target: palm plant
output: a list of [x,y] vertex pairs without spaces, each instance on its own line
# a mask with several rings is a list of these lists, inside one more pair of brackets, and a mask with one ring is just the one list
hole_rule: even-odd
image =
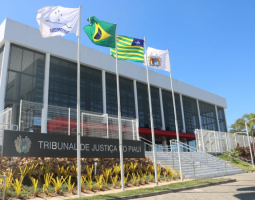
[[[253,144],[254,155],[255,153],[254,138],[255,124],[255,120],[253,120],[251,119],[255,119],[255,113],[251,113],[249,114],[244,114],[242,118],[244,119],[242,120],[249,121],[249,122],[247,124],[248,131],[250,132],[250,136],[252,136],[253,140],[252,142]],[[248,120],[252,120],[250,121]]]

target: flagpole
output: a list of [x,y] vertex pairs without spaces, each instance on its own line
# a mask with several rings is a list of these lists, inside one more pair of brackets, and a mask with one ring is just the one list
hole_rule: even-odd
[[179,135],[178,124],[176,111],[175,98],[173,85],[172,78],[171,68],[170,61],[169,50],[166,51],[168,51],[169,61],[169,69],[170,77],[171,87],[172,93],[173,105],[174,109],[175,123],[176,131],[177,143],[178,151],[179,167],[180,171],[181,181],[183,181],[182,170],[181,158],[180,149],[180,144]]
[[158,185],[158,181],[157,168],[157,159],[155,146],[155,142],[154,125],[152,112],[151,97],[150,87],[149,76],[148,65],[147,54],[146,43],[146,39],[144,36],[144,45],[146,60],[146,64],[147,80],[148,89],[149,105],[150,114],[151,128],[152,137],[153,153],[154,162],[155,176],[155,181],[156,185]]
[[120,158],[121,176],[121,188],[123,192],[125,190],[124,181],[124,173],[123,156],[123,146],[122,141],[123,143],[122,136],[122,131],[121,114],[120,96],[119,80],[118,63],[118,59],[117,42],[117,23],[116,25],[115,38],[115,42],[116,60],[116,73],[117,91],[117,95],[118,113],[118,120],[119,138],[119,146]]
[[79,19],[78,30],[79,34],[78,36],[78,40],[77,65],[77,185],[78,197],[81,197],[81,148],[80,150],[81,145],[81,141],[80,120],[80,43],[81,25],[81,6],[79,6]]

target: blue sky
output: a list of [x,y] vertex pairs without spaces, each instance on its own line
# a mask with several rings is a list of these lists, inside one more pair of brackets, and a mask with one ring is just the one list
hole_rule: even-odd
[[[86,21],[89,16],[96,16],[97,18],[108,22],[117,23],[117,34],[140,38],[146,37],[147,45],[159,49],[169,49],[170,53],[173,77],[184,82],[226,98],[228,107],[226,111],[228,127],[245,113],[255,112],[254,76],[255,72],[255,1],[251,0],[206,0],[162,0],[158,1],[152,0],[131,0],[127,1],[121,0],[102,0],[92,1],[84,0],[80,1],[76,0],[68,1],[51,0],[37,1],[33,0],[19,1],[5,1],[1,0],[0,24],[6,17],[34,27],[38,28],[36,20],[37,10],[45,6],[55,6],[60,5],[64,7],[75,7],[82,6],[82,27],[89,23]],[[81,44],[82,44],[109,54],[109,49],[92,44],[84,32],[82,32]],[[77,36],[69,34],[66,38],[77,42]]]

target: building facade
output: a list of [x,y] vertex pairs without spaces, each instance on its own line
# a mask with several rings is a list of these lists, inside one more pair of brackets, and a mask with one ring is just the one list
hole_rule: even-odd
[[[77,43],[58,37],[43,39],[40,34],[39,30],[9,19],[5,19],[0,28],[0,111],[9,106],[13,108],[13,123],[18,125],[20,100],[22,100],[70,108],[76,108],[77,87],[77,66],[76,62],[77,52]],[[194,133],[195,129],[204,129],[227,132],[225,110],[227,106],[225,98],[216,95],[177,80],[173,80],[179,130],[181,141],[189,143],[195,139]],[[101,113],[107,113],[111,115],[117,115],[117,99],[115,65],[115,59],[109,55],[81,45],[81,109],[83,110]],[[121,110],[122,116],[138,119],[140,137],[141,136],[151,140],[150,118],[149,111],[148,94],[146,80],[146,72],[144,68],[129,62],[119,60]],[[152,108],[156,140],[157,143],[169,143],[169,140],[176,138],[173,104],[172,98],[173,92],[170,86],[169,77],[150,70]],[[47,132],[47,130],[42,130],[42,132]]]

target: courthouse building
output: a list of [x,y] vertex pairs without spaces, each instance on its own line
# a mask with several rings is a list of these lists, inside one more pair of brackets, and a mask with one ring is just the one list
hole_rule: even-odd
[[[77,43],[71,41],[60,37],[54,37],[43,39],[38,29],[9,19],[5,19],[0,26],[0,109],[1,111],[8,107],[13,107],[13,124],[19,124],[19,105],[21,99],[27,101],[70,108],[76,108],[77,84]],[[195,139],[194,133],[195,129],[204,129],[227,132],[225,110],[227,106],[225,98],[216,95],[180,81],[174,79],[173,81],[179,128],[181,141],[189,143]],[[115,66],[115,59],[109,55],[91,48],[81,45],[81,109],[101,113],[107,113],[110,115],[117,115],[117,100]],[[150,139],[151,135],[148,97],[146,78],[146,69],[135,64],[125,61],[119,61],[121,110],[123,116],[138,119],[139,129],[140,136]],[[172,96],[169,77],[150,70],[149,72],[151,87],[152,106],[156,140],[158,144],[176,137],[173,107]],[[184,73],[188,73],[188,66]]]

